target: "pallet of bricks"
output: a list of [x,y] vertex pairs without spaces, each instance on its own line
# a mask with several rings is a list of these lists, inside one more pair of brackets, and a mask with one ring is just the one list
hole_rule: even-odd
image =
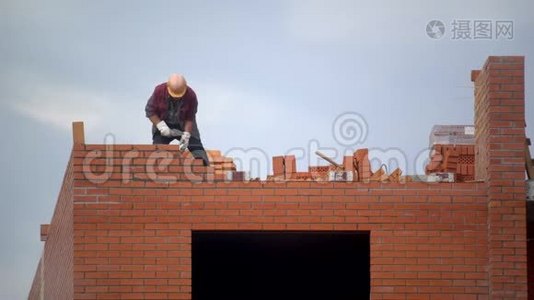
[[455,182],[463,182],[475,180],[475,157],[474,134],[474,127],[467,125],[435,125],[432,130],[430,137],[431,153],[430,161],[425,168],[425,172],[427,175],[443,173],[452,173]]
[[474,145],[445,145],[437,144],[432,146],[430,162],[426,167],[425,172],[427,175],[435,173],[453,173],[456,182],[463,182],[475,180],[475,168],[474,164],[475,162]]

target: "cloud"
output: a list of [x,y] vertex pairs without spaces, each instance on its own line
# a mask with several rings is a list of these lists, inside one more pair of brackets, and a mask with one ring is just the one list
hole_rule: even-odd
[[105,114],[111,110],[112,103],[105,96],[96,94],[89,91],[80,90],[70,86],[41,86],[33,89],[30,95],[22,96],[12,104],[13,108],[20,113],[40,122],[51,125],[59,129],[70,130],[71,122],[77,120],[85,121],[96,127],[101,126]]
[[115,143],[137,143],[150,142],[150,123],[144,118],[144,108],[146,101],[146,95],[139,96],[119,94],[104,90],[97,91],[70,84],[57,84],[50,82],[34,83],[30,93],[24,91],[12,94],[8,98],[12,100],[7,106],[18,113],[42,124],[69,133],[73,121],[81,121],[85,122],[86,143],[103,143],[108,134],[112,134]]

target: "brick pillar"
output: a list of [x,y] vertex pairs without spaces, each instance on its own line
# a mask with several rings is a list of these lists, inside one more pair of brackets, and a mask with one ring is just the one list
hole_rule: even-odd
[[488,189],[488,230],[489,260],[488,265],[490,299],[527,299],[526,204],[525,159],[524,151],[525,139],[524,61],[524,57],[489,57],[481,71],[473,71],[472,79],[475,83],[476,169],[477,179],[486,181]]

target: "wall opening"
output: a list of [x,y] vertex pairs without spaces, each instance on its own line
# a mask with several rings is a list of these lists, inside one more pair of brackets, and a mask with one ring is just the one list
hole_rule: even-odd
[[333,300],[356,299],[369,299],[370,289],[370,259],[369,232],[355,231],[192,231],[192,300],[232,299],[236,300],[245,299],[249,300],[278,299],[328,299]]

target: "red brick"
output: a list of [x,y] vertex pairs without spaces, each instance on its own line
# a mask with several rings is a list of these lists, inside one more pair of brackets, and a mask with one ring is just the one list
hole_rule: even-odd
[[296,166],[296,159],[294,155],[284,156],[284,171],[286,178],[286,179],[290,179],[294,177],[295,175],[294,173],[297,171]]
[[284,175],[285,170],[284,163],[284,157],[282,156],[275,156],[272,158],[273,168],[273,175],[275,176],[279,176]]
[[355,170],[354,163],[354,158],[351,156],[344,156],[343,161],[344,170],[347,171],[351,171]]

